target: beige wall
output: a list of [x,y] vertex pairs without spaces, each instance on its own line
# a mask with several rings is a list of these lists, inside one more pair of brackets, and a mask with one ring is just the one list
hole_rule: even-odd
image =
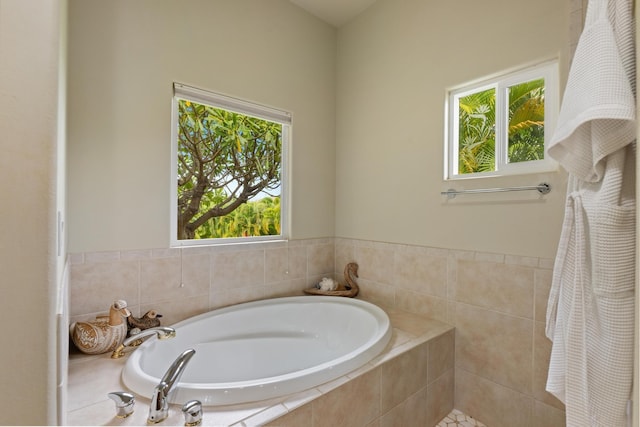
[[[336,236],[381,241],[532,256],[554,256],[563,214],[565,175],[557,172],[545,174],[449,183],[443,181],[444,109],[446,89],[503,70],[551,58],[559,58],[563,83],[566,75],[569,50],[569,1],[545,0],[532,3],[527,0],[518,0],[507,3],[499,0],[478,1],[379,0],[355,21],[338,30]],[[526,185],[536,185],[545,180],[555,189],[540,201],[536,193],[511,193],[463,196],[449,203],[440,193],[450,187],[461,189]]]
[[62,261],[55,262],[55,231],[56,203],[65,204],[56,198],[56,166],[58,110],[60,14],[64,1],[26,2],[19,0],[0,0],[0,136],[0,169],[2,176],[0,180],[0,262],[3,308],[0,312],[0,320],[10,332],[3,334],[3,351],[0,356],[2,393],[0,401],[0,425],[39,425],[56,423],[56,359],[55,355],[56,329],[55,314],[56,286]]
[[[553,256],[561,224],[566,177],[562,172],[451,183],[443,182],[443,113],[446,88],[479,77],[532,62],[559,57],[563,82],[569,57],[569,2],[545,0],[532,9],[522,0],[506,9],[499,1],[478,3],[469,1],[452,8],[449,2],[380,0],[348,26],[336,31],[285,1],[195,1],[187,9],[172,1],[104,2],[94,1],[71,1],[69,63],[69,250],[74,252],[168,247],[169,238],[169,163],[171,82],[179,81],[292,111],[294,115],[292,190],[292,238],[309,238],[334,236],[531,256]],[[533,192],[461,197],[449,202],[438,193],[450,187],[470,188],[535,184],[548,181],[555,189],[543,199]],[[252,67],[241,66],[250,51]],[[455,27],[455,36],[444,36]]]
[[334,233],[335,143],[335,30],[285,0],[192,0],[187,3],[170,0],[114,1],[82,0],[69,2],[69,154],[68,158],[69,200],[69,248],[71,252],[152,248],[165,248],[169,246],[170,148],[170,110],[173,81],[180,82],[293,112],[292,171],[292,238],[331,237]]

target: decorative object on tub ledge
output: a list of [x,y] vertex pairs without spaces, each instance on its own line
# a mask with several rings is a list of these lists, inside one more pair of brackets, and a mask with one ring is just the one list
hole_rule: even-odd
[[[337,284],[336,288],[331,290],[321,289],[322,281],[315,287],[309,288],[304,290],[305,293],[313,295],[338,296],[351,297],[358,296],[359,288],[353,276],[358,277],[358,263],[351,262],[345,266],[344,273],[345,285],[332,281]],[[326,277],[322,279],[325,281]],[[329,282],[325,282],[326,285]]]
[[157,327],[161,325],[160,318],[163,316],[155,310],[148,310],[141,318],[137,318],[132,315],[127,318],[129,334],[127,335],[132,336],[138,334],[142,331],[150,328]]
[[99,354],[112,351],[122,343],[127,334],[127,328],[126,317],[130,316],[126,301],[122,300],[116,300],[110,308],[109,315],[96,317],[96,320],[89,322],[76,322],[70,326],[70,331],[73,342],[82,353],[93,354]]
[[334,280],[331,278],[323,277],[323,278],[317,286],[317,288],[321,290],[322,291],[332,291],[336,290],[339,284]]

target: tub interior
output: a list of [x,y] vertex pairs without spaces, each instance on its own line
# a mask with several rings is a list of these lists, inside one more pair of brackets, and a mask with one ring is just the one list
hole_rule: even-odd
[[[124,383],[134,391],[143,395],[157,384],[173,360],[188,347],[197,351],[184,372],[179,385],[182,395],[187,389],[189,395],[210,404],[248,402],[310,388],[340,376],[365,364],[382,351],[390,339],[391,329],[388,317],[381,309],[365,301],[331,297],[305,296],[283,298],[247,303],[210,312],[176,324],[176,337],[169,340],[150,340],[130,355],[123,373]],[[255,390],[268,391],[261,394]]]

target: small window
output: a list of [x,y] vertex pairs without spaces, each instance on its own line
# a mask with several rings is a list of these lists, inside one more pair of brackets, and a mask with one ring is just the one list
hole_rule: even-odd
[[172,246],[230,243],[286,239],[287,211],[286,183],[287,155],[292,116],[285,112],[175,83],[172,111]]
[[502,75],[473,84],[468,84],[450,91],[448,96],[447,120],[448,124],[445,156],[445,179],[452,179],[542,172],[555,169],[555,163],[547,156],[545,150],[555,126],[555,119],[558,107],[557,63],[553,62],[520,71]]

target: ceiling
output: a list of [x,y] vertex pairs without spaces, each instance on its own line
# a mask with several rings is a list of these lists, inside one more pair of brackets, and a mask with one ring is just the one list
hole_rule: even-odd
[[289,0],[293,3],[326,22],[336,27],[340,27],[348,22],[375,2],[377,0]]

